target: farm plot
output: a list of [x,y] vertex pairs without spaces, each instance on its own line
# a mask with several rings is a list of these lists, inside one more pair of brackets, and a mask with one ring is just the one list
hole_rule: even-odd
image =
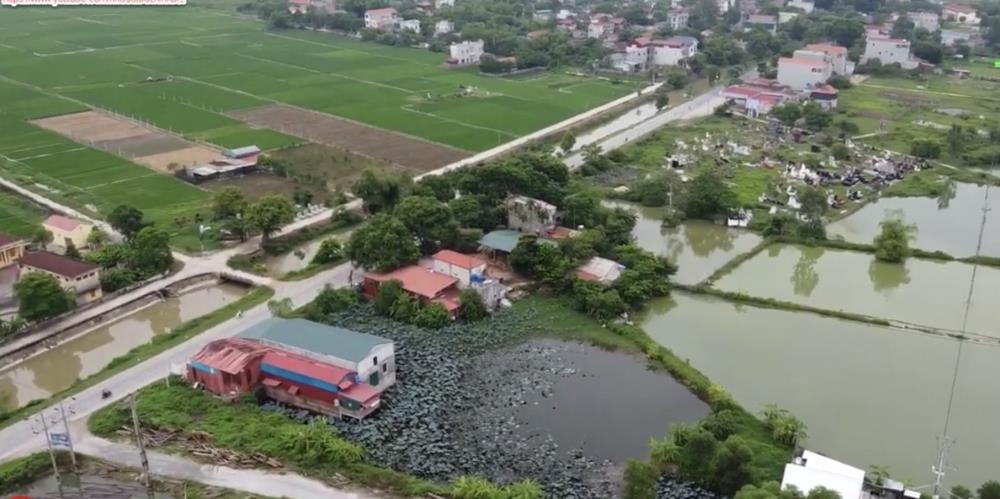
[[26,238],[33,237],[40,226],[41,220],[45,213],[42,208],[11,192],[0,190],[0,232]]
[[309,144],[279,151],[271,155],[275,160],[288,166],[291,174],[304,179],[314,179],[314,184],[321,183],[331,191],[348,191],[364,170],[370,169],[384,174],[410,176],[420,172],[396,164],[374,160],[353,153],[346,149],[340,149],[320,144]]
[[379,129],[331,116],[283,105],[269,105],[235,112],[231,114],[256,126],[272,128],[320,144],[349,149],[362,155],[399,165],[413,173],[425,172],[469,156],[466,152],[400,134]]
[[220,151],[192,143],[155,130],[151,130],[120,118],[93,111],[33,120],[33,124],[66,136],[79,143],[110,152],[150,167],[162,173],[170,173],[172,168],[190,166],[216,159],[221,155]]

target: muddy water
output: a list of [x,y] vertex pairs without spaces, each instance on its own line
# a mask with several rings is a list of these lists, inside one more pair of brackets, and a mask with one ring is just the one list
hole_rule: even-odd
[[335,238],[346,244],[350,236],[350,232],[337,234],[327,235],[299,246],[295,249],[285,254],[266,258],[265,263],[269,275],[279,277],[287,273],[302,269],[308,266],[318,251],[323,241],[330,238]]
[[[870,244],[879,232],[879,223],[889,216],[900,217],[917,228],[913,243],[914,247],[931,251],[941,250],[956,257],[975,256],[986,188],[966,183],[957,183],[955,187],[954,197],[935,198],[882,198],[851,215],[828,226],[827,230],[830,237],[843,237],[846,241]],[[1000,256],[1000,222],[996,221],[1000,214],[1000,189],[993,187],[990,191],[989,206],[992,210],[984,232],[982,255]]]
[[195,290],[167,299],[71,340],[0,372],[0,393],[9,394],[12,402],[19,406],[35,399],[45,398],[72,385],[78,379],[92,374],[100,370],[115,358],[188,320],[201,316],[237,299],[247,292],[246,288],[230,284],[221,284]]
[[[972,265],[956,262],[943,262],[910,258],[903,264],[888,264],[876,261],[872,255],[864,253],[789,245],[773,245],[720,279],[715,285],[720,289],[829,309],[867,315],[954,331],[961,331],[965,304],[973,269]],[[979,266],[968,319],[968,331],[1000,338],[1000,323],[997,312],[997,298],[1000,294],[1000,268]]]
[[[808,425],[808,438],[804,446],[860,466],[875,464],[888,466],[893,475],[920,485],[931,482],[930,467],[936,456],[936,437],[942,432],[952,376],[959,344],[954,340],[801,313],[755,308],[706,297],[675,292],[673,297],[656,302],[640,321],[646,333],[728,390],[746,409],[757,411],[770,402],[789,409]],[[951,452],[951,464],[957,468],[948,473],[948,483],[976,487],[987,479],[996,479],[1000,440],[1000,347],[965,343],[962,353],[950,434],[956,441]]]
[[663,210],[659,208],[647,208],[629,203],[617,202],[606,202],[606,205],[626,208],[634,212],[638,217],[633,233],[639,246],[654,253],[666,256],[679,268],[673,280],[683,284],[695,284],[710,276],[714,271],[739,254],[749,251],[761,241],[760,237],[750,231],[731,229],[705,221],[695,220],[687,221],[675,228],[661,228]]

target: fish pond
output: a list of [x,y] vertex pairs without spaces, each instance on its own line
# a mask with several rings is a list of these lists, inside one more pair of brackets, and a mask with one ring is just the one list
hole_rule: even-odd
[[1000,369],[1000,347],[964,342],[959,357],[959,340],[825,317],[814,314],[757,308],[728,302],[718,298],[674,292],[673,297],[656,301],[639,321],[649,335],[728,390],[747,410],[758,411],[771,402],[793,412],[809,426],[806,447],[860,466],[885,465],[896,478],[909,479],[917,486],[931,482],[930,465],[936,460],[937,438],[943,431],[952,377],[958,360],[958,376],[949,434],[955,441],[950,453],[949,484],[964,484],[973,488],[997,475],[997,457],[1000,453]]
[[662,227],[663,209],[642,207],[634,204],[617,202],[604,202],[608,206],[625,208],[636,214],[637,220],[633,233],[639,246],[656,254],[665,256],[678,267],[678,273],[671,279],[682,284],[695,284],[707,278],[727,262],[742,253],[749,251],[761,242],[761,237],[747,230],[733,229],[700,220],[689,220],[673,228]]
[[[765,249],[714,283],[719,289],[816,307],[888,319],[956,332],[962,329],[964,309],[974,268],[971,264],[910,258],[903,264],[890,264],[877,261],[872,254],[794,245],[775,244]],[[997,298],[1000,294],[1000,268],[978,266],[968,319],[967,331],[1000,339],[1000,321],[996,312]]]
[[187,291],[176,297],[171,297],[106,324],[0,371],[0,393],[10,394],[11,399],[18,407],[36,399],[42,399],[69,387],[79,379],[98,372],[113,359],[151,340],[154,336],[167,332],[184,322],[206,314],[236,300],[247,292],[247,288],[234,284],[223,283]]

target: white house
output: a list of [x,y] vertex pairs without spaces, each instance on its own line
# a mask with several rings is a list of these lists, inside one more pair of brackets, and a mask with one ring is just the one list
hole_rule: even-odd
[[723,14],[729,11],[736,4],[736,0],[716,0],[717,5],[719,13]]
[[789,7],[797,8],[802,10],[806,13],[811,13],[815,9],[815,5],[813,0],[789,0],[784,6]]
[[645,51],[647,59],[649,65],[664,66],[678,66],[685,60],[698,54],[698,43],[695,38],[684,36],[675,36],[667,39],[652,39],[648,37],[639,37],[626,48],[626,54],[637,57]]
[[53,237],[52,241],[53,245],[64,250],[71,244],[78,249],[86,247],[88,237],[93,229],[92,225],[75,219],[56,214],[53,214],[43,221],[42,226],[47,232],[51,233]]
[[435,23],[434,32],[435,35],[441,35],[451,33],[454,29],[454,24],[447,20],[441,20]]
[[782,490],[795,486],[802,494],[807,494],[815,488],[822,487],[837,492],[842,499],[861,499],[864,483],[865,471],[815,453],[806,449],[801,456],[794,458],[792,463],[786,464],[781,485]]
[[748,31],[755,29],[763,29],[772,33],[776,33],[778,22],[777,16],[769,15],[753,14],[746,19],[743,24],[745,30]]
[[976,44],[978,34],[978,30],[966,28],[967,29],[947,29],[941,30],[941,40],[943,45],[950,47],[960,43],[963,43],[971,46]]
[[805,50],[812,52],[819,52],[825,54],[829,59],[832,68],[833,74],[837,75],[850,76],[854,70],[854,63],[848,59],[848,49],[844,47],[831,43],[815,43],[806,45]]
[[684,9],[675,9],[668,12],[666,23],[674,30],[678,30],[687,27],[690,17],[690,13]]
[[389,30],[395,28],[400,21],[399,13],[393,8],[383,8],[367,10],[364,15],[365,27],[369,29],[382,30]]
[[798,12],[784,11],[779,11],[777,15],[778,15],[778,24],[780,25],[788,22],[802,14]]
[[800,53],[805,51],[796,51],[793,57],[783,57],[779,59],[777,80],[781,84],[795,90],[804,90],[825,83],[832,74],[832,66],[822,53],[814,52],[808,53],[820,56],[816,57]]
[[940,16],[935,12],[908,12],[906,15],[914,25],[915,28],[922,28],[930,32],[938,31],[940,28]]
[[505,203],[508,215],[508,227],[513,230],[540,235],[544,234],[547,230],[558,225],[557,207],[544,201],[524,196],[510,196]]
[[970,26],[978,26],[981,21],[978,15],[976,8],[968,5],[954,4],[946,4],[942,10],[942,15],[945,20],[951,21]]
[[399,22],[399,29],[403,31],[409,31],[415,33],[419,33],[421,26],[420,20],[416,19],[407,19]]
[[449,64],[459,66],[480,64],[479,63],[484,53],[484,40],[476,40],[474,41],[466,41],[451,44],[449,48],[450,54]]
[[455,0],[434,0],[434,4],[435,8],[440,8],[446,6],[447,6],[451,7],[455,5]]
[[614,283],[620,276],[625,267],[617,262],[598,256],[594,256],[578,268],[576,272],[577,277],[583,280],[597,282],[604,285],[609,285]]
[[473,279],[483,279],[486,275],[487,262],[473,255],[468,255],[449,250],[441,250],[432,256],[432,263],[434,272],[450,276],[456,278],[459,286],[464,287],[468,286],[472,283]]
[[878,60],[884,65],[898,63],[903,69],[915,69],[919,63],[911,57],[910,48],[910,42],[904,39],[898,39],[886,37],[869,36],[866,40],[866,44],[865,51],[861,59],[862,63],[872,60]]

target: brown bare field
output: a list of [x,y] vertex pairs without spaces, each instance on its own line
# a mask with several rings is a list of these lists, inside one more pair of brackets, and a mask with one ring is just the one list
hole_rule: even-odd
[[305,183],[297,183],[289,179],[284,178],[263,171],[237,177],[213,180],[200,184],[201,188],[214,192],[226,187],[237,187],[252,202],[266,195],[276,194],[291,198],[297,188],[309,191],[314,195],[314,202],[322,202],[330,198],[330,193],[321,185]]
[[175,136],[156,130],[146,128],[121,118],[96,111],[95,110],[46,118],[33,121],[35,125],[56,132],[82,144],[109,152],[144,165],[162,173],[172,173],[167,165],[188,166],[218,158],[222,153],[209,147],[196,144]]
[[272,129],[316,143],[339,148],[345,148],[362,155],[402,166],[412,174],[423,173],[451,163],[469,156],[468,152],[397,133],[361,124],[332,116],[278,104],[272,104],[259,107],[231,112],[230,115],[253,126]]
[[319,144],[308,144],[272,152],[270,156],[288,166],[294,174],[322,180],[331,191],[340,190],[348,192],[364,170],[369,169],[382,173],[397,175],[412,176],[421,172],[395,164],[365,157],[345,149]]

